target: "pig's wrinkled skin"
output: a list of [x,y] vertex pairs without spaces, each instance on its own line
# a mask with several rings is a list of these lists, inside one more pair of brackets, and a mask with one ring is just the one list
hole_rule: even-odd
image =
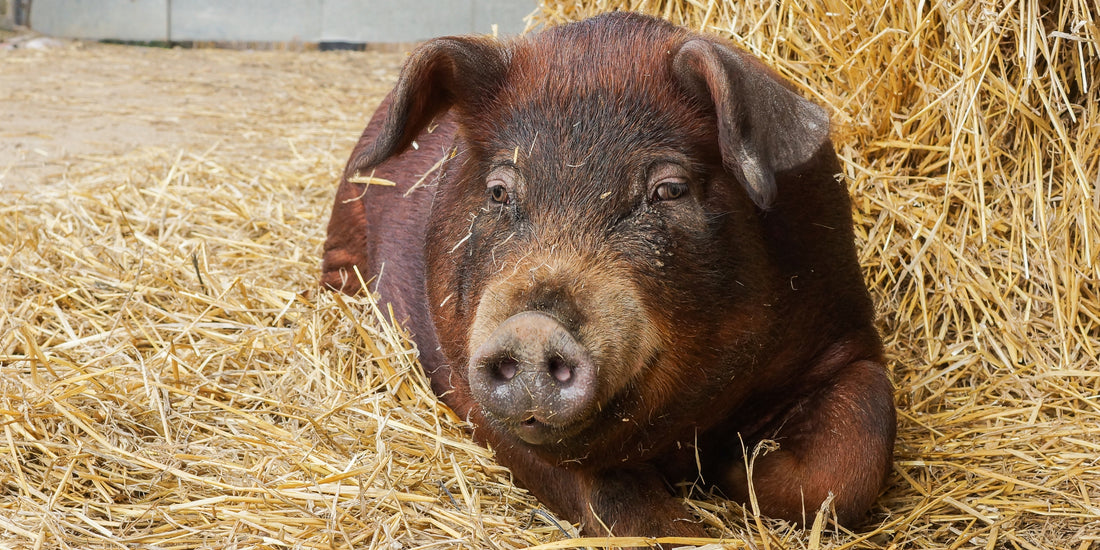
[[[874,501],[890,468],[896,416],[872,306],[857,263],[847,191],[840,182],[826,112],[792,92],[774,73],[729,43],[639,15],[614,13],[502,43],[481,36],[433,39],[412,52],[396,87],[371,119],[351,157],[336,198],[324,252],[323,285],[349,293],[360,290],[356,269],[413,335],[435,391],[457,414],[473,422],[475,439],[494,448],[500,462],[547,506],[593,535],[706,535],[673,493],[672,484],[699,480],[738,500],[749,501],[744,450],[770,439],[779,447],[755,459],[752,484],[763,514],[801,523],[830,495],[839,522],[857,524]],[[397,185],[353,183],[371,176]]]

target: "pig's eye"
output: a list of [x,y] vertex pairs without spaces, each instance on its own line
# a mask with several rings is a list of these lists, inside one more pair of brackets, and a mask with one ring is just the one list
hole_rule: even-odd
[[494,203],[503,205],[508,203],[510,197],[507,188],[503,185],[498,184],[489,187],[488,192],[490,200]]
[[658,183],[653,192],[652,201],[667,201],[679,199],[687,194],[689,189],[687,182],[680,180],[668,180]]

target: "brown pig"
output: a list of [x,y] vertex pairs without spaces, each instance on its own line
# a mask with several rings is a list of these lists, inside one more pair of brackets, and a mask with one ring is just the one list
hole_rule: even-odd
[[861,520],[879,493],[891,464],[896,415],[872,305],[857,262],[848,197],[829,136],[829,116],[756,60],[727,42],[637,14],[613,13],[502,43],[483,37],[450,37],[429,41],[412,52],[394,89],[374,115],[351,156],[336,198],[324,251],[322,284],[352,294],[360,289],[358,271],[413,335],[434,390],[447,405],[475,426],[473,434],[544,504],[591,535],[702,535],[706,532],[674,495],[670,484],[699,480],[744,503],[750,496],[745,451],[768,439],[779,447],[754,460],[750,482],[763,514],[798,522],[809,519],[830,494],[837,520],[850,525]]

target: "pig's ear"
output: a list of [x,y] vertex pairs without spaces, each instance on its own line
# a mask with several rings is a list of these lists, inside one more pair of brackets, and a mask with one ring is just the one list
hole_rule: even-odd
[[372,145],[361,152],[348,166],[351,173],[374,167],[388,158],[404,151],[421,131],[437,116],[453,106],[469,107],[492,96],[502,82],[508,61],[507,51],[496,41],[486,37],[461,36],[434,39],[416,48],[405,63],[396,86],[389,96],[389,106],[376,139]]
[[809,160],[828,139],[829,119],[824,110],[790,90],[768,69],[754,59],[727,46],[707,39],[700,38],[686,41],[674,55],[672,66],[675,76],[687,90],[702,100],[713,104],[717,113],[720,148],[725,168],[739,179],[756,205],[764,210],[771,206],[777,193],[774,173],[801,165]]

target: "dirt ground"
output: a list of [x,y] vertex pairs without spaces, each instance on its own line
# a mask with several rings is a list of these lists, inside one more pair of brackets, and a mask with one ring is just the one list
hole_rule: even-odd
[[[395,80],[404,52],[329,52],[241,51],[151,48],[76,41],[41,40],[29,46],[25,36],[0,35],[0,74],[0,192],[63,181],[67,173],[89,162],[107,162],[140,148],[203,150],[213,147],[256,148],[257,152],[266,150],[272,144],[256,142],[261,134],[270,141],[269,127],[279,128],[277,138],[293,141],[299,135],[329,134],[346,148],[345,156],[370,114]],[[360,78],[348,78],[348,72],[360,74]]]

